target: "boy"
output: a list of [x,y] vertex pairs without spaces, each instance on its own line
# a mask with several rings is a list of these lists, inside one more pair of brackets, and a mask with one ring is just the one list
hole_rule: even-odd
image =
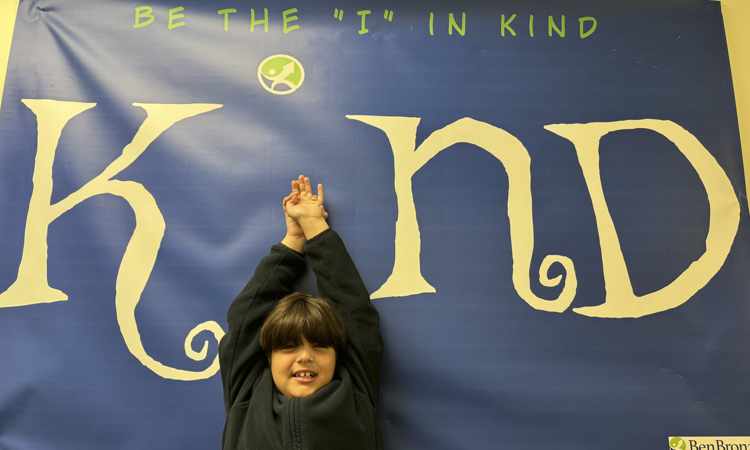
[[[228,314],[229,329],[219,348],[222,379],[227,416],[223,440],[223,450],[374,450],[382,448],[375,412],[382,346],[377,312],[369,301],[369,295],[341,239],[327,224],[323,186],[319,183],[316,196],[312,191],[309,178],[301,176],[292,183],[292,192],[282,200],[287,229],[286,235],[259,264],[254,275],[230,306]],[[294,283],[305,273],[305,258],[310,261],[320,293],[331,302],[292,291]]]

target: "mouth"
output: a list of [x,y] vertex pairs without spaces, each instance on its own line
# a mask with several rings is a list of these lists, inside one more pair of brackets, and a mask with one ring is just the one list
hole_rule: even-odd
[[314,371],[308,370],[301,370],[293,372],[292,377],[296,381],[305,384],[310,383],[314,381],[318,375],[318,373]]

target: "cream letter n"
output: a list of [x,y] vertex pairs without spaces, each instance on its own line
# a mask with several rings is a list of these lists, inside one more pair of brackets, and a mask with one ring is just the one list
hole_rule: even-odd
[[374,299],[435,292],[434,288],[422,276],[420,266],[421,239],[412,190],[412,177],[433,158],[442,151],[460,142],[470,143],[486,151],[502,163],[508,177],[508,190],[507,213],[509,219],[513,266],[512,273],[513,284],[520,297],[536,310],[561,313],[566,310],[574,299],[577,287],[577,280],[573,263],[569,258],[559,255],[548,255],[543,258],[539,270],[539,281],[543,286],[554,287],[562,284],[562,275],[550,278],[547,271],[555,263],[560,263],[566,276],[563,287],[557,299],[549,300],[538,297],[532,292],[530,284],[530,272],[534,246],[534,230],[532,208],[530,157],[522,143],[507,131],[470,118],[463,118],[433,132],[416,148],[416,133],[420,118],[350,115],[346,117],[378,128],[384,132],[391,146],[394,159],[394,180],[398,211],[395,236],[395,257],[393,271],[384,284],[370,296]]

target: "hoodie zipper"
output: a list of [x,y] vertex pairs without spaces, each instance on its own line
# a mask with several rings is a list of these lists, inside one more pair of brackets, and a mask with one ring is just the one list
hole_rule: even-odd
[[299,399],[295,398],[289,398],[290,413],[289,420],[292,446],[293,450],[303,450],[302,427],[300,413],[299,411],[300,407]]

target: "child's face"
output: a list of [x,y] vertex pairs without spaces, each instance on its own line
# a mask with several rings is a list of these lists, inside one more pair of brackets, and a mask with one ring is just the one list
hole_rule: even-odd
[[305,397],[313,394],[332,380],[336,364],[336,353],[334,347],[324,347],[314,346],[303,337],[300,346],[275,350],[271,351],[271,370],[273,380],[278,390],[287,397]]

